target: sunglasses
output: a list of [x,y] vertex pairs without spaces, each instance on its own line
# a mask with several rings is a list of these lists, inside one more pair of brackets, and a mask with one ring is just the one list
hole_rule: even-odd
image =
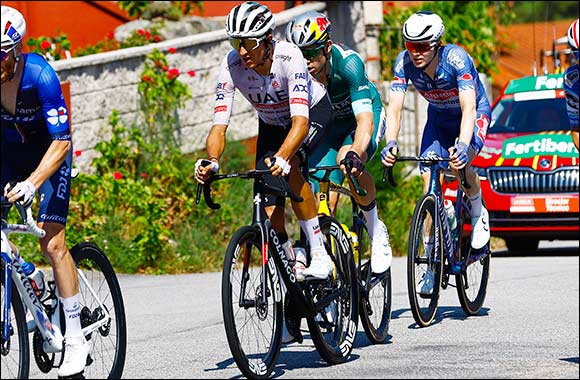
[[229,38],[229,41],[231,45],[235,50],[239,52],[242,46],[248,51],[257,49],[261,41],[265,39],[267,37],[265,36],[258,38],[243,38],[233,37]]
[[407,50],[413,53],[423,53],[427,52],[431,50],[436,46],[436,42],[420,42],[422,43],[414,42],[410,42],[408,41],[404,43]]
[[321,51],[324,47],[324,45],[322,45],[320,46],[315,48],[307,49],[301,49],[302,53],[304,58],[308,60],[312,59],[318,56],[321,52]]
[[13,46],[7,49],[1,49],[0,52],[0,61],[3,62],[8,59],[9,55],[9,54],[13,49],[14,51],[15,46]]

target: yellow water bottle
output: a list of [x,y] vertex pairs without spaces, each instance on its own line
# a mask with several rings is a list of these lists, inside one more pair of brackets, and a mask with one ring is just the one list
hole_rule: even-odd
[[358,265],[359,251],[359,245],[358,238],[357,234],[353,231],[350,231],[350,234],[352,243],[354,259],[355,265]]

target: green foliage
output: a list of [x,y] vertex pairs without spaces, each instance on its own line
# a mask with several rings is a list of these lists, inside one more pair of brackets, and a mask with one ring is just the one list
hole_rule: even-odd
[[517,17],[514,23],[521,23],[540,22],[571,19],[578,18],[579,10],[579,5],[578,1],[515,1],[513,7],[513,11]]
[[498,71],[496,58],[502,50],[508,49],[512,46],[501,43],[497,25],[510,24],[516,16],[508,6],[507,2],[499,1],[470,1],[460,2],[434,1],[426,2],[419,6],[405,8],[395,7],[388,8],[384,16],[384,25],[388,26],[381,31],[380,39],[382,74],[383,79],[391,81],[393,74],[392,70],[397,54],[404,49],[404,43],[401,33],[402,26],[409,16],[419,10],[427,10],[435,12],[443,19],[446,29],[442,42],[460,45],[471,55],[479,72],[489,75]]
[[30,37],[26,43],[29,49],[29,51],[37,53],[44,57],[49,61],[59,60],[67,57],[67,53],[69,52],[71,44],[66,34],[63,33],[59,36],[54,37],[42,36],[36,38]]
[[121,9],[128,12],[131,17],[137,18],[141,18],[150,20],[158,17],[170,20],[179,20],[184,15],[190,14],[194,9],[194,7],[202,11],[203,9],[203,1],[117,1],[118,4]]

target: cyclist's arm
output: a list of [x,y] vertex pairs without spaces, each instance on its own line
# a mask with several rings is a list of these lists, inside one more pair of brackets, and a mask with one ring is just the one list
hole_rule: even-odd
[[475,90],[469,89],[463,91],[459,91],[459,100],[461,108],[462,113],[460,131],[459,140],[469,146],[473,135],[474,128],[476,116],[476,97]]
[[374,116],[372,112],[361,112],[356,117],[357,125],[356,129],[353,143],[350,149],[354,151],[362,158],[364,152],[365,153],[371,141],[373,135],[374,129]]
[[33,173],[27,179],[34,185],[35,189],[39,189],[41,185],[55,173],[65,160],[71,149],[71,140],[53,140],[43,157],[39,165]]
[[226,137],[227,125],[223,124],[215,124],[211,128],[206,140],[206,149],[208,153],[208,159],[213,161],[218,162],[225,149],[226,143]]
[[401,125],[402,112],[404,104],[405,92],[395,91],[390,91],[389,96],[389,101],[386,112],[386,119],[387,127],[385,135],[385,139],[387,142],[391,140],[397,141]]
[[308,117],[296,115],[291,117],[292,123],[291,129],[288,134],[283,143],[276,154],[276,155],[289,162],[291,157],[297,152],[300,146],[308,134],[309,128],[309,121]]

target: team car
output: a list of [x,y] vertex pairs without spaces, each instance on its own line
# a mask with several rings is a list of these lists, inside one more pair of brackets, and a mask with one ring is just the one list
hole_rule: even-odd
[[[562,74],[551,74],[540,76],[530,76],[510,81],[492,105],[492,119],[483,149],[471,164],[480,177],[483,197],[490,216],[491,235],[505,240],[508,250],[516,252],[531,252],[536,250],[540,240],[576,240],[580,238],[579,215],[579,153],[572,141],[566,106]],[[444,195],[455,202],[457,181],[445,181]]]

